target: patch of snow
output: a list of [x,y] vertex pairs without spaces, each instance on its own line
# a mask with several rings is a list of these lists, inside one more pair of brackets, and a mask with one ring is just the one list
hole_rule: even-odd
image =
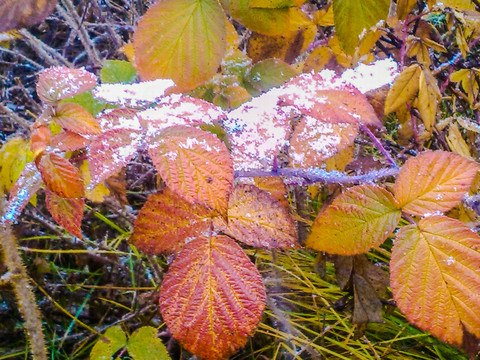
[[[353,85],[363,93],[379,88],[387,84],[391,84],[399,73],[398,64],[391,59],[383,59],[368,65],[364,64],[360,64],[354,69],[348,69],[342,73],[341,80],[345,83]],[[324,69],[320,74],[323,76]]]

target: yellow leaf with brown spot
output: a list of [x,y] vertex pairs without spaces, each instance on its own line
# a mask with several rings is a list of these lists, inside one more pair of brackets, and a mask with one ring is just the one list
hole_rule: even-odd
[[446,138],[447,143],[452,151],[469,159],[472,160],[474,159],[471,157],[470,148],[464,139],[460,131],[457,122],[451,124],[448,131]]

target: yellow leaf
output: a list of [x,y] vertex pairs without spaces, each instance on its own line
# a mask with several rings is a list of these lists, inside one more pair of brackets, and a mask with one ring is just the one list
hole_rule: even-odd
[[10,137],[3,145],[0,149],[0,196],[2,196],[10,191],[15,183],[26,164],[32,156],[31,152],[29,150],[29,145],[27,141],[19,137]]
[[392,195],[387,191],[375,185],[363,185],[350,188],[335,199],[323,212],[319,214],[312,227],[312,231],[306,242],[306,246],[319,251],[324,251],[331,254],[350,255],[365,253],[371,248],[380,245],[395,229],[400,219],[401,214]]
[[403,21],[406,17],[408,15],[415,5],[417,1],[415,0],[397,0],[397,10],[398,18]]
[[421,117],[427,131],[431,131],[436,122],[436,116],[439,100],[440,102],[441,96],[440,90],[438,87],[437,82],[435,78],[427,68],[423,68],[421,74],[420,73],[419,84],[418,101],[417,106]]
[[452,151],[469,159],[472,160],[474,159],[471,156],[469,147],[463,138],[458,127],[457,123],[450,124],[450,127],[446,139],[447,143]]
[[321,9],[318,11],[314,13],[313,18],[314,23],[319,26],[332,26],[336,23],[334,23],[334,19],[333,6],[330,6],[326,9]]
[[475,69],[461,69],[452,73],[450,79],[455,82],[460,82],[463,89],[467,95],[470,106],[473,106],[474,99],[476,98],[479,92],[479,86],[475,78],[476,73]]
[[385,115],[399,109],[403,105],[413,99],[419,88],[419,81],[422,71],[420,65],[414,64],[404,69],[401,73],[400,73],[392,87],[388,93],[385,102]]
[[86,198],[91,201],[96,203],[100,203],[104,201],[105,196],[110,195],[110,190],[106,187],[104,183],[102,182],[97,185],[92,189],[88,186],[91,182],[91,175],[89,169],[89,165],[88,160],[85,160],[80,167],[80,172],[84,182],[86,188],[85,193]]
[[402,228],[397,235],[392,252],[390,267],[392,292],[398,307],[411,323],[451,344],[462,345],[464,329],[477,337],[480,337],[480,274],[478,270],[480,262],[480,237],[462,222],[443,216],[434,215],[423,219],[417,225],[410,225]]
[[474,2],[471,0],[444,0],[440,3],[442,3],[444,7],[449,7],[453,8],[457,10],[476,10]]
[[463,59],[466,60],[466,58],[469,52],[469,47],[467,42],[464,36],[462,29],[459,27],[457,27],[456,36],[456,41],[459,48],[462,54]]

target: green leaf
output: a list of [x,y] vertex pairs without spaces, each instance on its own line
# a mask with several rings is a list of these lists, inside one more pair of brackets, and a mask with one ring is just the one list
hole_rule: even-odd
[[151,80],[161,78],[169,78],[175,82],[179,90],[187,91],[192,89],[209,79],[216,73],[226,50],[226,21],[224,13],[217,0],[163,0],[153,5],[142,18],[135,33],[133,42],[136,65],[142,80]]
[[110,360],[112,356],[122,348],[127,345],[127,341],[126,336],[120,326],[115,326],[108,329],[103,336],[102,335],[92,349],[90,356],[90,360]]
[[166,348],[162,342],[157,336],[157,330],[154,328],[147,325],[136,330],[131,336],[127,345],[127,349],[130,356],[135,360],[170,360],[170,356],[169,356]]
[[343,50],[348,54],[353,55],[359,43],[359,36],[365,29],[369,29],[380,21],[387,18],[389,11],[389,0],[333,0],[333,5],[335,24],[335,28]]
[[129,61],[117,60],[106,60],[104,63],[100,73],[100,78],[103,83],[132,83],[136,81],[137,73],[135,69]]
[[91,115],[95,116],[105,109],[107,105],[104,101],[99,100],[92,95],[92,90],[85,92],[72,97],[61,101],[60,104],[70,103],[74,103],[79,105],[88,111]]
[[291,78],[297,75],[295,71],[291,66],[279,59],[266,59],[255,64],[248,73],[245,78],[246,82],[258,91],[255,95],[275,87],[282,85]]
[[292,7],[298,5],[292,0],[251,0],[250,7],[253,8],[279,8]]

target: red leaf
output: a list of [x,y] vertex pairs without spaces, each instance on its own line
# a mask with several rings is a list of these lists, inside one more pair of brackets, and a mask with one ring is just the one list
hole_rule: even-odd
[[88,154],[89,164],[89,168],[92,179],[91,185],[94,186],[111,176],[117,173],[122,167],[126,166],[128,162],[135,155],[142,136],[141,132],[128,128],[108,130],[99,136],[91,143]]
[[170,267],[162,285],[160,297],[160,309],[162,316],[173,335],[189,351],[201,358],[214,360],[226,358],[245,345],[248,336],[252,335],[261,317],[265,304],[265,289],[259,272],[238,244],[226,236],[215,236],[210,238],[198,237],[187,244]]
[[177,195],[167,188],[161,193],[150,195],[140,212],[135,222],[134,230],[130,241],[140,250],[146,253],[153,254],[159,254],[165,252],[176,252],[182,249],[186,241],[196,236],[205,235],[211,230],[212,224],[212,211],[199,205],[193,205]]
[[66,67],[60,66],[58,67],[52,67],[41,72],[36,87],[39,98],[44,102],[50,105],[55,105],[60,100],[65,99],[84,92],[94,87],[97,83],[95,75],[83,69],[73,69]]
[[215,135],[196,128],[181,126],[172,126],[149,139],[149,153],[160,175],[169,188],[192,203],[198,202],[224,213],[227,208],[227,201],[233,180],[232,161],[228,149]]
[[87,146],[90,142],[90,140],[76,133],[68,131],[62,131],[53,137],[51,140],[50,146],[59,150],[60,151],[73,151],[81,149]]
[[81,229],[81,222],[83,218],[84,204],[84,200],[81,198],[67,198],[61,197],[52,192],[47,189],[45,193],[46,197],[45,198],[46,206],[55,221],[73,235],[79,238],[82,238]]
[[32,133],[31,138],[30,148],[33,153],[34,158],[43,151],[49,146],[52,134],[51,133],[49,126],[45,125],[40,126],[34,126]]
[[20,174],[18,180],[11,189],[7,206],[0,221],[0,224],[9,224],[15,221],[28,203],[30,199],[40,188],[42,184],[41,176],[34,163],[27,163],[26,165]]
[[79,105],[74,103],[65,103],[58,106],[56,110],[56,115],[53,119],[64,129],[76,133],[84,135],[97,135],[101,133],[100,127],[97,121],[86,109]]
[[37,167],[41,174],[41,176],[47,188],[54,192],[58,195],[67,198],[81,198],[84,194],[84,186],[83,181],[77,169],[66,159],[54,153],[42,153],[37,160]]

